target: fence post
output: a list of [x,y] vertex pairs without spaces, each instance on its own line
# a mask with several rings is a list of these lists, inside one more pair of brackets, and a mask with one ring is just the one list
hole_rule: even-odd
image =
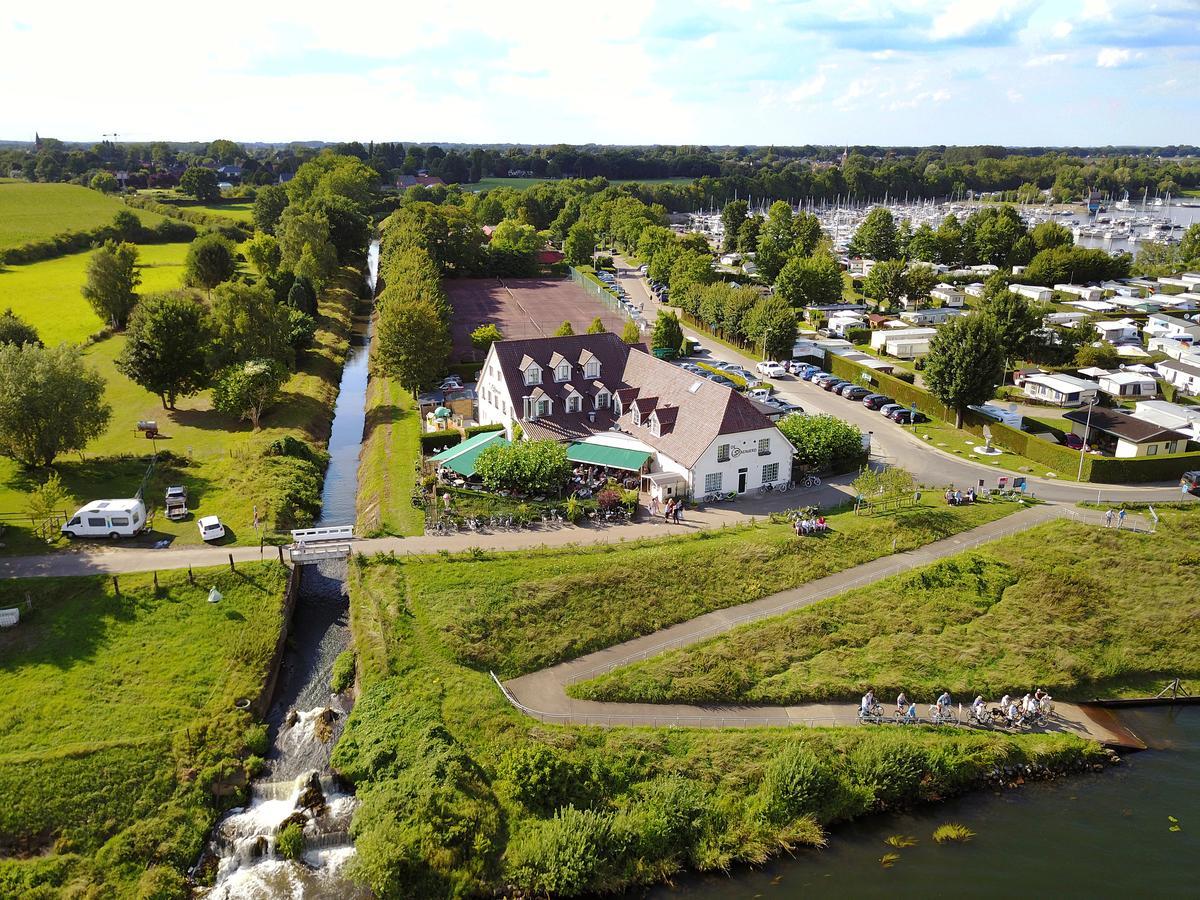
[[188,576],[189,584],[195,585],[194,575],[193,574],[192,567],[189,563],[188,570]]
[[156,570],[153,573],[153,583],[155,592],[159,591],[159,584]]
[[119,598],[120,594],[118,576],[114,575],[112,578],[115,593]]
[[231,572],[236,572],[233,555],[232,552],[228,554],[229,565]]
[[280,564],[284,564],[283,549],[283,545],[277,545],[278,555],[279,560]]

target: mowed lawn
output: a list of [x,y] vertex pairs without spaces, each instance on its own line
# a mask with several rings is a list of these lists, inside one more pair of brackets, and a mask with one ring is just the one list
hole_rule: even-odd
[[686,538],[646,541],[635,544],[445,558],[429,557],[405,564],[410,592],[428,609],[451,653],[463,664],[512,677],[624,641],[715,610],[754,600],[898,551],[903,552],[999,518],[1022,507],[1014,502],[947,507],[927,497],[924,506],[873,519],[842,513],[830,516],[831,531],[820,537],[798,539],[785,524],[765,524],[697,533]]
[[[34,263],[10,266],[0,269],[0,311],[10,308],[20,317],[36,327],[43,342],[50,347],[64,341],[77,343],[101,330],[104,324],[81,293],[86,277],[86,269],[91,251]],[[142,295],[181,287],[187,243],[138,246],[142,281],[138,290]]]
[[1004,693],[1022,694],[1038,686],[1061,698],[1155,694],[1175,676],[1191,684],[1200,674],[1196,603],[1200,595],[1200,571],[1195,564],[1195,529],[1200,517],[1195,510],[1160,509],[1161,522],[1155,535],[1066,522],[1050,523],[776,618],[744,626],[720,637],[619,669],[571,689],[576,697],[641,702],[761,703],[782,704],[852,699],[871,686],[879,697],[893,697],[901,690],[924,704],[946,689],[967,704],[978,693],[993,702]]
[[13,181],[0,181],[0,251],[70,231],[86,231],[110,223],[117,211],[130,210],[149,228],[163,221],[164,216],[141,210],[131,209],[116,198],[78,185]]
[[[161,573],[157,590],[149,575],[121,575],[119,595],[107,576],[0,581],[0,607],[21,607],[20,625],[0,633],[0,694],[7,698],[0,710],[0,845],[90,853],[114,833],[133,825],[157,837],[125,848],[141,847],[138,870],[154,859],[186,866],[215,814],[206,784],[222,772],[234,774],[253,717],[234,706],[239,699],[258,697],[281,627],[287,571],[276,563],[241,565],[236,575],[224,568],[197,570],[193,586],[186,572]],[[223,595],[219,603],[206,602],[211,586]],[[0,863],[0,895],[13,896],[4,889],[5,863]]]

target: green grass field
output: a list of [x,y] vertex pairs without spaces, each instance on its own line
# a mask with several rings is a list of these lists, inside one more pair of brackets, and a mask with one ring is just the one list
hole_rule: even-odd
[[949,508],[927,497],[924,505],[892,516],[872,518],[845,513],[832,515],[827,537],[798,540],[787,525],[766,524],[699,533],[686,539],[649,541],[627,546],[558,549],[516,554],[490,554],[481,560],[428,558],[410,564],[407,577],[414,597],[427,606],[448,647],[462,664],[510,677],[588,653],[708,612],[751,600],[890,554],[919,546],[1006,515],[1019,507],[1008,502]]
[[1157,534],[1143,534],[1065,522],[1052,523],[774,619],[741,627],[724,636],[618,670],[572,689],[577,696],[642,702],[789,703],[853,699],[871,685],[881,698],[900,692],[930,703],[944,688],[966,703],[978,693],[993,701],[1007,691],[1020,695],[1037,685],[1062,698],[1153,694],[1174,676],[1190,682],[1200,676],[1200,648],[1192,621],[1200,586],[1192,536],[1200,516],[1195,511],[1162,510]]
[[[255,435],[247,424],[213,411],[209,391],[178,401],[176,411],[163,410],[159,398],[134,384],[116,370],[115,362],[123,347],[125,337],[118,335],[90,346],[84,357],[107,381],[106,400],[114,408],[110,426],[82,455],[61,456],[55,466],[76,504],[103,498],[131,496],[141,483],[153,450],[168,451],[184,462],[159,468],[144,495],[157,502],[168,484],[183,483],[188,487],[192,516],[176,523],[157,515],[152,533],[136,540],[146,544],[165,538],[184,545],[201,542],[195,521],[199,515],[219,514],[228,531],[227,543],[259,543],[253,524],[256,505],[263,520],[271,522],[280,491],[294,488],[299,474],[284,459],[271,462],[267,471],[259,463],[259,448],[277,438],[290,434],[323,446],[328,434],[356,296],[350,285],[359,283],[357,273],[347,271],[343,287],[328,290],[321,299],[315,345],[301,356],[299,370],[285,386],[279,402],[264,416],[262,431]],[[0,517],[22,513],[38,477],[6,458],[0,458]],[[144,260],[159,259],[162,264],[145,270],[143,287],[154,290],[177,286],[185,245],[142,247]],[[44,552],[47,545],[30,531],[28,522],[10,520],[0,552],[11,554]],[[61,298],[77,296],[83,268],[76,256],[20,267],[30,279],[74,259],[76,266],[60,276]],[[157,420],[162,435],[154,444],[135,429],[138,420]],[[40,307],[41,318],[29,317],[41,329],[49,319],[49,308]],[[0,286],[19,270],[0,275]],[[70,277],[78,279],[71,294]],[[268,542],[280,536],[267,534]]]
[[358,515],[357,533],[364,536],[421,534],[424,529],[424,510],[413,507],[410,501],[416,480],[416,465],[420,459],[419,436],[421,423],[412,397],[396,380],[374,375],[368,385],[364,439],[360,455],[357,504]]
[[[78,343],[101,330],[104,324],[79,292],[86,280],[86,267],[91,254],[87,252],[29,264],[8,266],[0,270],[0,310],[11,308],[20,317],[36,327],[43,342],[49,346],[64,342]],[[175,289],[182,286],[183,265],[188,245],[184,243],[139,246],[142,282],[137,291],[142,294]]]
[[[6,181],[0,183],[0,251],[69,231],[86,231],[110,223],[117,212],[128,208],[116,198],[77,185]],[[163,216],[140,210],[131,210],[150,228],[163,221]]]
[[[578,896],[660,881],[684,870],[724,871],[738,862],[760,863],[774,855],[825,843],[824,825],[870,812],[948,796],[970,788],[992,767],[1030,762],[1065,763],[1100,754],[1096,747],[1063,735],[1000,735],[962,730],[829,728],[729,729],[567,727],[538,723],[511,708],[486,673],[457,664],[443,641],[443,595],[425,591],[424,564],[380,558],[351,566],[352,614],[362,691],[333,757],[337,770],[354,781],[361,804],[352,827],[358,853],[354,871],[379,896],[488,896],[505,891],[530,896]],[[588,587],[564,577],[557,597],[572,615],[528,623],[521,634],[533,638],[553,629],[590,629],[596,617],[618,619],[628,596],[624,592],[595,601]],[[473,569],[471,585],[508,580],[521,561],[534,564],[534,578],[543,579],[542,558],[518,554],[514,559],[444,563],[443,574],[455,566]],[[501,668],[519,670],[527,654],[511,631]],[[615,549],[608,558],[612,571],[632,572],[637,550]],[[484,591],[465,598],[474,610],[483,611],[495,598]],[[573,558],[565,552],[553,560],[561,569]],[[766,563],[745,567],[753,580]]]
[[[183,571],[160,576],[157,591],[149,575],[121,576],[119,596],[108,577],[14,580],[0,583],[0,607],[21,606],[21,624],[0,634],[0,692],[14,700],[0,706],[0,826],[0,896],[18,896],[31,873],[47,870],[52,860],[94,884],[104,881],[115,896],[134,896],[132,885],[148,865],[161,864],[180,870],[191,864],[217,812],[208,785],[239,772],[247,750],[261,753],[266,733],[254,730],[251,714],[234,709],[236,699],[258,697],[281,625],[287,570],[275,564],[243,565],[235,575],[226,569],[198,570],[194,587]],[[5,857],[5,847],[50,854],[25,861]],[[219,604],[205,602],[211,585],[224,595]]]
[[183,209],[198,211],[236,220],[242,222],[253,222],[253,200],[236,199],[210,203],[203,203],[174,190],[146,189],[138,192],[139,195]]
[[1076,473],[1072,471],[1058,471],[1043,464],[1018,455],[996,445],[1003,452],[998,456],[982,456],[974,452],[974,447],[983,445],[984,439],[963,429],[956,429],[953,424],[936,419],[932,419],[928,422],[912,426],[901,426],[932,446],[972,461],[992,466],[999,470],[1021,474],[1074,480]]

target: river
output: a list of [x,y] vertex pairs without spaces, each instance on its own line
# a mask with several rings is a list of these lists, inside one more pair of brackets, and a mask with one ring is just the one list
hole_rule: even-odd
[[[353,705],[350,696],[331,693],[330,684],[335,659],[351,645],[345,560],[333,560],[303,567],[287,645],[267,718],[270,744],[263,774],[251,784],[249,803],[226,814],[216,825],[201,866],[211,866],[215,886],[204,893],[213,900],[269,900],[286,896],[319,900],[353,900],[370,894],[347,880],[342,869],[354,852],[348,831],[357,800],[332,772],[329,758]],[[341,380],[328,446],[330,457],[322,493],[323,509],[318,525],[354,523],[359,455],[364,428],[370,325],[357,319]],[[297,862],[282,858],[277,848],[277,835],[284,820],[303,824],[306,851]],[[379,241],[372,241],[368,253],[367,289],[373,299],[378,271]]]
[[[635,895],[650,900],[731,900],[735,898],[884,897],[969,896],[975,898],[1006,898],[1023,895],[1081,898],[1104,896],[1168,897],[1189,895],[1200,853],[1200,706],[1120,710],[1119,717],[1155,749],[1124,755],[1122,765],[1094,774],[1029,785],[999,793],[981,792],[896,815],[873,816],[832,828],[827,849],[803,852],[755,870],[741,868],[726,876],[694,876]],[[930,837],[935,827],[946,822],[961,822],[977,834],[968,843],[935,844]],[[897,850],[884,842],[889,835],[909,835],[918,839],[917,845]],[[899,855],[889,868],[880,861],[889,851]]]

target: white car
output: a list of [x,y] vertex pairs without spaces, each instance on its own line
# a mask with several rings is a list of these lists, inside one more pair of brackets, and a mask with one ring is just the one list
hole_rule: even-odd
[[768,377],[780,377],[786,374],[786,371],[780,363],[772,361],[765,361],[756,364],[756,371],[761,375]]
[[217,516],[206,516],[199,519],[197,523],[202,540],[207,542],[217,540],[224,537],[227,534],[225,528]]

